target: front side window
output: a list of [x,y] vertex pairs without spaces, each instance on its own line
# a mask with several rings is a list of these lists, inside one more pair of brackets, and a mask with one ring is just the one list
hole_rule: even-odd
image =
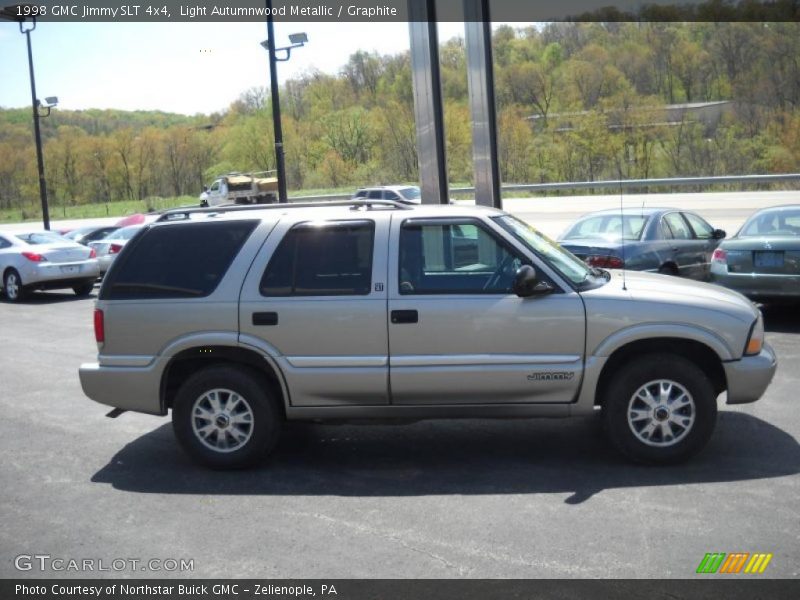
[[698,239],[703,239],[705,240],[712,239],[714,230],[710,225],[697,215],[690,213],[684,213],[684,216],[689,223],[695,234]]
[[373,247],[374,239],[374,221],[341,221],[317,223],[311,222],[298,224],[288,231],[273,254],[260,282],[260,293],[267,297],[302,296],[368,295],[371,289]]
[[678,213],[669,213],[663,218],[672,234],[672,238],[678,240],[688,240],[692,239],[692,234],[682,216]]
[[399,289],[401,294],[512,294],[512,285],[517,270],[524,262],[506,246],[498,241],[492,234],[476,223],[416,223],[412,221],[403,224],[400,236]]

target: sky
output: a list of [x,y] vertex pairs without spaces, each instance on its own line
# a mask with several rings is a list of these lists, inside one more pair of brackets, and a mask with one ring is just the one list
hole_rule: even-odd
[[[55,23],[43,22],[31,35],[38,98],[57,96],[62,109],[112,108],[127,110],[157,110],[186,114],[209,113],[225,109],[245,90],[256,86],[269,87],[268,55],[259,43],[266,39],[266,23],[215,23],[193,22],[163,23]],[[308,34],[308,45],[293,51],[290,61],[277,63],[280,82],[314,69],[336,74],[355,51],[361,49],[386,54],[394,54],[409,49],[408,23],[293,23],[279,22],[274,25],[278,45],[288,45],[288,34],[304,31]],[[0,108],[29,107],[31,100],[25,35],[20,34],[17,23],[0,21]],[[440,42],[464,34],[464,23],[440,23],[439,29]]]

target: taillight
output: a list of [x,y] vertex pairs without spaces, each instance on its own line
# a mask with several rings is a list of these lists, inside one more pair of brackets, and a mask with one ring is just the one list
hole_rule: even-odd
[[623,261],[620,257],[609,255],[591,255],[586,257],[585,261],[589,266],[603,268],[621,268],[625,265]]
[[104,342],[104,312],[100,309],[95,309],[94,314],[94,329],[96,342],[99,344]]
[[118,253],[122,250],[123,246],[119,244],[114,244],[112,243],[109,248],[108,253],[109,255]]
[[98,257],[94,248],[90,248],[90,252],[89,257],[90,259]]
[[727,264],[727,254],[726,250],[719,248],[714,250],[712,257],[712,262],[714,263]]
[[24,251],[26,252],[22,252],[22,256],[29,260],[33,262],[46,262],[47,258],[40,254],[34,252],[30,252]]

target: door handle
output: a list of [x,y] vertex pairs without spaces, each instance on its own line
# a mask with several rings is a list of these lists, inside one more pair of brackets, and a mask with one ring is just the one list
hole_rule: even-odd
[[391,322],[395,324],[418,323],[418,310],[392,310],[390,316]]
[[275,312],[254,312],[252,315],[252,324],[258,326],[274,326],[278,324],[278,314]]

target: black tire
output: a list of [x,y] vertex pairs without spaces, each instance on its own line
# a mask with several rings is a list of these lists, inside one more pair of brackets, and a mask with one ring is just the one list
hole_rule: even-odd
[[659,267],[658,272],[660,274],[674,276],[679,276],[679,272],[676,266],[672,264],[664,264]]
[[[684,461],[699,452],[709,440],[715,427],[717,415],[716,396],[713,385],[705,373],[692,362],[676,354],[650,354],[635,359],[623,366],[615,373],[602,401],[602,414],[605,431],[613,444],[623,455],[637,462],[653,464],[672,464]],[[650,409],[643,400],[634,400],[634,395],[647,384],[660,380],[676,383],[684,389],[693,403],[693,407],[676,408],[684,399],[676,398],[668,407],[666,417],[659,401]],[[649,443],[642,440],[648,433],[642,430],[651,427],[658,428],[650,434]],[[665,427],[675,432],[675,436],[664,435]],[[673,394],[682,395],[680,388],[673,385]],[[636,421],[632,423],[634,415],[641,415]],[[683,427],[680,423],[688,423],[689,427]],[[667,422],[662,428],[662,420]],[[689,418],[693,413],[694,421]]]
[[6,271],[3,278],[3,286],[5,298],[10,302],[20,302],[24,300],[27,294],[19,274],[15,269],[11,268]]
[[76,295],[81,297],[90,295],[94,288],[94,280],[76,285],[72,287],[73,291]]
[[[249,467],[261,461],[277,443],[283,419],[281,409],[266,380],[255,371],[247,367],[230,365],[214,365],[194,373],[181,387],[175,397],[172,415],[173,429],[180,444],[191,458],[202,465],[216,469],[235,469]],[[209,419],[193,416],[197,402],[198,409],[202,409],[211,390],[228,390],[237,394],[243,399],[251,415],[250,426],[236,431],[241,434],[247,433],[250,437],[236,449],[224,451],[209,446],[219,446],[218,432],[209,434],[204,443],[196,429],[210,423]],[[236,414],[233,410],[217,412],[217,416],[229,416],[231,424],[224,425],[223,444],[236,446],[237,442],[233,434],[232,416]],[[217,395],[220,403],[231,396],[221,392]],[[214,429],[220,429],[215,420]]]

